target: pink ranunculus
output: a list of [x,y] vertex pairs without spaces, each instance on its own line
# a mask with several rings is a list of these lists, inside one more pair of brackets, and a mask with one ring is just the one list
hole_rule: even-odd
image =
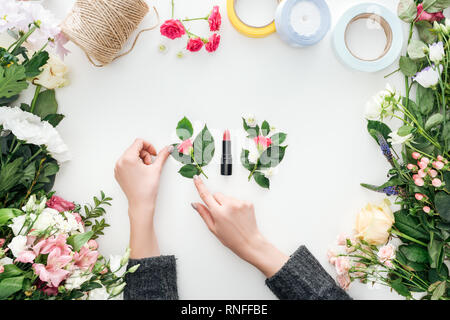
[[254,138],[254,142],[256,143],[257,147],[264,149],[268,148],[272,143],[272,141],[271,139],[261,135],[259,136]]
[[387,261],[387,260],[391,260],[395,258],[395,254],[396,248],[391,244],[387,244],[380,248],[377,254],[379,261],[383,263]]
[[181,37],[186,33],[183,25],[181,21],[175,19],[171,19],[166,21],[161,25],[160,30],[161,35],[165,36],[173,40],[174,39]]
[[203,40],[202,39],[197,37],[198,38],[190,38],[187,44],[186,50],[193,52],[197,52],[200,51],[204,44]]
[[435,169],[440,170],[444,167],[444,163],[441,161],[434,161],[432,164],[432,165]]
[[46,239],[44,239],[40,241],[33,247],[33,251],[34,251],[36,255],[42,254],[46,254],[50,253],[53,249],[58,248],[61,252],[62,255],[70,255],[72,251],[71,249],[72,247],[66,243],[67,237],[68,236],[64,234],[60,234],[55,239],[55,236],[52,236]]
[[0,248],[3,246],[6,240],[4,238],[0,238]]
[[37,263],[33,264],[33,268],[35,272],[39,277],[43,281],[54,287],[58,287],[59,285],[70,273],[69,271],[62,269],[73,260],[71,255],[63,255],[60,248],[56,247],[49,254],[47,258],[47,265]]
[[439,21],[443,19],[445,19],[445,17],[442,12],[430,13],[427,12],[423,10],[423,5],[421,2],[417,7],[417,16],[416,21],[420,21],[423,20],[431,22],[431,23],[435,21]]
[[327,252],[327,257],[330,264],[334,265],[336,260],[337,255],[335,254],[337,253],[330,249]]
[[208,18],[209,28],[210,26],[210,31],[217,31],[220,29],[221,23],[221,15],[219,11],[219,6],[214,6]]
[[88,241],[87,244],[90,250],[96,250],[98,247],[98,243],[94,240],[92,239]]
[[58,211],[59,212],[71,211],[75,209],[75,206],[73,202],[67,201],[62,198],[58,196],[53,195],[46,203],[47,207],[52,208]]
[[342,289],[346,290],[348,289],[351,282],[348,273],[344,273],[346,274],[338,275],[337,277],[337,281],[339,285]]
[[206,51],[211,52],[213,52],[217,50],[219,46],[220,42],[220,35],[219,35],[215,33],[209,37],[208,41],[205,46]]
[[15,260],[16,261],[24,263],[33,263],[35,258],[36,258],[36,254],[31,250],[23,250]]
[[177,146],[177,149],[179,153],[188,154],[190,154],[191,149],[193,145],[190,139],[186,139],[188,140],[185,140]]
[[338,275],[341,275],[346,274],[351,267],[351,264],[349,258],[346,256],[338,256],[335,262],[336,273],[337,271]]
[[83,246],[80,250],[79,252],[75,252],[74,257],[76,267],[77,265],[80,269],[84,270],[89,269],[90,272],[96,262],[99,255],[98,251],[89,250],[89,249]]
[[435,177],[432,181],[432,185],[437,188],[441,186],[442,185],[442,181],[440,179],[436,178]]

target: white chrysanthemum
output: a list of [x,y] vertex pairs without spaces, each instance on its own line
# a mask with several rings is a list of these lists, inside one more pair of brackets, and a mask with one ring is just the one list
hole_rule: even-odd
[[70,154],[68,148],[64,143],[59,134],[53,126],[46,121],[42,121],[39,117],[31,113],[23,111],[18,107],[11,108],[9,107],[0,107],[0,125],[2,125],[4,130],[9,130],[20,140],[26,141],[28,143],[38,145],[45,145],[48,151],[54,159],[61,163],[70,159]]
[[416,74],[412,79],[419,83],[422,87],[427,88],[437,85],[439,81],[439,76],[441,72],[442,74],[443,66],[439,64],[439,73],[437,68],[434,66],[429,66],[425,68]]
[[72,273],[69,278],[66,279],[65,284],[65,288],[68,290],[80,289],[81,285],[92,278],[93,274],[91,273],[84,272],[79,269],[75,269]]
[[440,41],[429,45],[429,56],[430,60],[436,64],[437,64],[442,60],[445,55],[445,53],[442,40]]
[[389,137],[391,137],[387,139],[387,141],[394,145],[400,145],[405,143],[411,140],[413,135],[412,134],[408,134],[404,136],[400,136],[398,133],[398,130],[390,133],[389,132]]

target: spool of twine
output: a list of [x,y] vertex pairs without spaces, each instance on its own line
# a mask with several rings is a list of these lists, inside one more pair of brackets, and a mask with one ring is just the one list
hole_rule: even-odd
[[[141,33],[155,28],[159,22],[154,26],[140,31],[136,36],[130,49],[123,53],[120,53],[130,36],[137,28],[149,10],[148,5],[142,0],[76,0],[76,1],[71,11],[61,25],[61,29],[68,39],[72,41],[84,51],[90,61],[94,66],[101,67],[108,64],[132,51]],[[154,9],[157,16],[159,21],[158,14],[155,7]],[[94,62],[95,59],[98,63]]]

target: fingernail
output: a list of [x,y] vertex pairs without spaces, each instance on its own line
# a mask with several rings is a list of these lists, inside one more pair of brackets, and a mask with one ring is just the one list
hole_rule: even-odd
[[199,179],[199,176],[198,175],[194,175],[193,178],[195,180]]
[[172,146],[171,144],[168,149],[168,152],[171,153],[173,152],[174,148],[173,144]]
[[192,206],[194,210],[197,210],[197,207],[195,203],[191,203],[191,207]]

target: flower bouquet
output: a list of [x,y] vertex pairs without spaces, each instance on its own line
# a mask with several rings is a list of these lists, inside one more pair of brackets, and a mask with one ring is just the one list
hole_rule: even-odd
[[[449,162],[450,128],[450,115],[448,106],[450,54],[450,21],[444,17],[441,11],[448,7],[448,1],[424,1],[417,5],[413,0],[401,0],[399,6],[399,17],[410,24],[407,54],[400,58],[400,71],[404,74],[406,92],[404,98],[390,86],[376,95],[367,103],[366,116],[370,135],[378,142],[383,154],[391,166],[388,172],[388,181],[381,185],[361,184],[366,188],[395,197],[398,210],[393,213],[388,202],[377,205],[370,204],[358,214],[354,235],[339,237],[338,242],[341,249],[337,252],[329,251],[329,261],[336,266],[339,284],[347,289],[351,281],[358,280],[367,283],[380,283],[388,286],[407,299],[416,298],[446,300],[450,298],[449,272],[447,264],[450,254],[450,166]],[[411,39],[415,29],[420,39]],[[395,130],[391,130],[392,123],[400,123]],[[416,93],[415,99],[410,98],[414,88]],[[400,146],[401,150],[396,151],[395,146]]]

